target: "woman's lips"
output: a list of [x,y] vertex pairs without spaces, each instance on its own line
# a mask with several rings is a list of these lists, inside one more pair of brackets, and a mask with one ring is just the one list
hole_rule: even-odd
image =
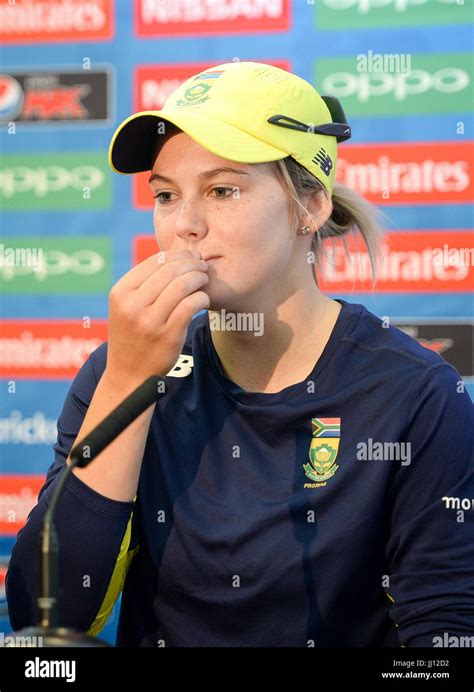
[[205,262],[206,261],[209,262],[213,262],[221,258],[220,256],[213,256],[206,258]]

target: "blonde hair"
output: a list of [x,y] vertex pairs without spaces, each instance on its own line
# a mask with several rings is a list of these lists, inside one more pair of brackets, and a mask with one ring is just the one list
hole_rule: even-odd
[[[338,182],[334,182],[333,191],[331,196],[333,207],[331,215],[327,220],[313,235],[311,249],[314,254],[316,267],[320,269],[323,252],[323,240],[329,238],[342,238],[346,254],[349,254],[347,236],[351,234],[361,235],[368,253],[372,270],[372,279],[375,280],[380,251],[380,242],[383,231],[383,224],[386,217],[379,209],[365,199],[358,193]],[[307,198],[321,191],[329,198],[329,193],[319,180],[309,171],[290,156],[283,159],[272,162],[274,173],[288,194],[290,201],[290,217],[292,225],[296,229],[301,212],[313,218],[311,214],[303,203],[303,199]]]

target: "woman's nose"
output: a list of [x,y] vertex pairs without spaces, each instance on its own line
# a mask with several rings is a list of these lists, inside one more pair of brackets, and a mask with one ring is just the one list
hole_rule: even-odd
[[183,203],[180,209],[175,228],[177,235],[184,240],[190,236],[197,237],[203,237],[208,231],[207,221],[203,212],[195,202]]

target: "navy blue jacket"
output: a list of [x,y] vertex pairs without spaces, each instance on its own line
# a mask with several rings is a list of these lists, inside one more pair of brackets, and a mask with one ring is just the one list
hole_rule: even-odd
[[[97,493],[73,474],[58,506],[57,525],[61,552],[62,624],[98,634],[123,587],[117,644],[124,646],[433,646],[433,638],[444,633],[474,635],[474,510],[466,506],[474,496],[472,452],[473,422],[472,405],[458,374],[446,361],[394,327],[387,328],[362,306],[340,301],[343,307],[325,350],[306,379],[277,393],[249,393],[225,377],[211,339],[207,312],[192,319],[178,365],[167,375],[168,391],[158,402],[150,425],[135,503],[116,501]],[[35,506],[14,547],[6,582],[10,618],[14,630],[34,623],[37,617],[38,565],[36,554],[41,523],[61,471],[106,364],[107,343],[91,354],[72,383],[59,418],[55,458]]]

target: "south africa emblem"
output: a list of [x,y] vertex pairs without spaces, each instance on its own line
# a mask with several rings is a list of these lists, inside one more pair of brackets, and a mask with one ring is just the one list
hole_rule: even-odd
[[340,418],[312,418],[312,436],[309,453],[310,464],[303,464],[306,476],[315,483],[305,483],[305,487],[317,487],[326,481],[334,475],[339,467],[335,462],[339,450],[340,438]]

